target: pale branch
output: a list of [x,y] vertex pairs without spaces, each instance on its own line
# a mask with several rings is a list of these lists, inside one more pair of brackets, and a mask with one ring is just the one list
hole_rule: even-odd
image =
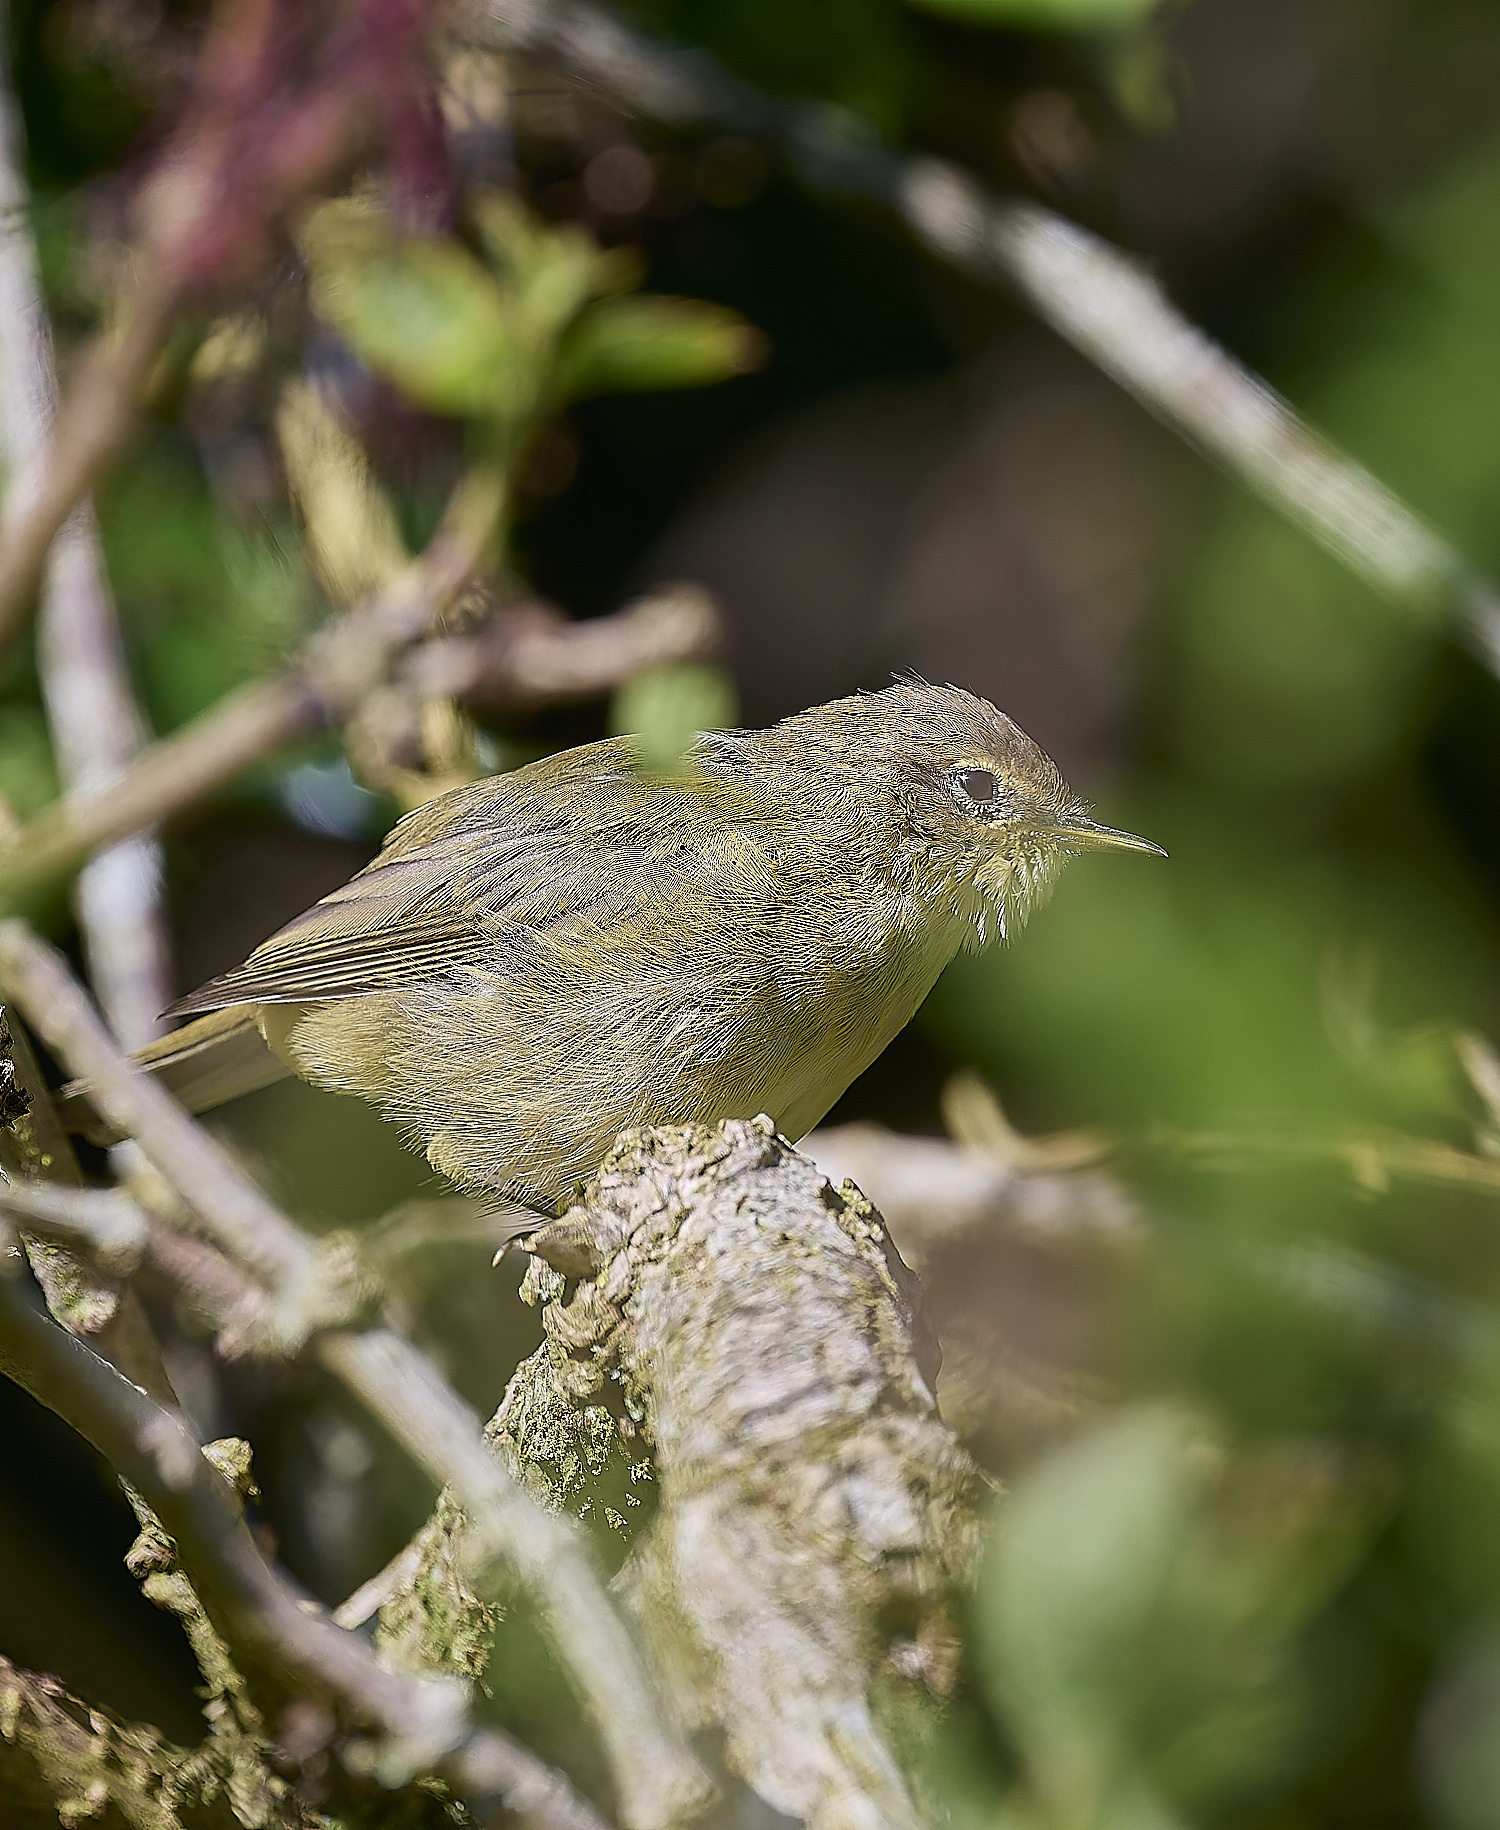
[[0,524],[0,655],[7,653],[21,635],[55,538],[70,514],[122,448],[135,421],[137,403],[171,326],[175,300],[159,271],[135,286],[118,333],[97,343],[82,360],[56,421],[43,459],[25,499]]
[[151,1228],[147,1217],[132,1197],[120,1190],[69,1187],[46,1183],[0,1184],[0,1210],[32,1236],[83,1254],[107,1274],[124,1278],[139,1268],[147,1252]]
[[0,908],[15,912],[45,886],[79,866],[96,848],[187,808],[254,762],[336,725],[382,680],[398,653],[425,634],[434,615],[460,592],[489,547],[503,509],[504,481],[491,470],[475,470],[460,484],[434,540],[386,589],[316,632],[282,673],[247,683],[189,724],[142,751],[112,783],[53,804],[0,844]]
[[[68,1328],[90,1339],[96,1349],[152,1395],[171,1401],[174,1396],[155,1335],[136,1294],[122,1280],[122,1272],[87,1249],[62,1243],[28,1224],[22,1227],[26,1253],[52,1313]],[[0,1115],[0,1192],[18,1195],[77,1192],[83,1177],[70,1141],[62,1128],[23,1026],[0,1006],[0,1062],[6,1088],[5,1110]]]
[[[37,631],[37,669],[64,791],[91,788],[111,779],[145,740],[145,726],[131,685],[91,503],[84,498],[60,528],[46,563]],[[5,55],[0,48],[0,446],[9,475],[5,514],[18,513],[31,490],[57,407],[52,342],[29,223],[29,193],[24,174],[23,127]],[[116,1035],[130,1047],[141,1047],[159,1033],[158,1014],[171,998],[162,908],[160,846],[144,834],[96,856],[79,876],[74,899],[91,976]]]
[[473,1723],[465,1687],[450,1679],[414,1676],[385,1670],[365,1639],[334,1624],[323,1609],[262,1557],[246,1525],[236,1491],[204,1453],[181,1414],[148,1398],[112,1367],[31,1307],[20,1278],[0,1275],[0,1368],[80,1433],[128,1481],[167,1533],[194,1595],[243,1676],[257,1675],[282,1697],[317,1696],[337,1706],[346,1723],[379,1729],[385,1744],[375,1751],[374,1769],[390,1784],[430,1771],[448,1777],[473,1806],[501,1805],[542,1830],[602,1830],[603,1820],[562,1775],[503,1732]]
[[401,667],[402,676],[423,695],[446,694],[483,709],[510,712],[588,699],[609,692],[636,673],[664,665],[706,659],[719,650],[723,627],[714,601],[703,588],[687,582],[659,586],[611,615],[571,623],[546,603],[534,602],[504,608],[477,634],[435,641],[412,650]]
[[167,1531],[205,1613],[245,1676],[258,1675],[288,1696],[310,1689],[352,1705],[357,1719],[403,1741],[415,1764],[431,1765],[458,1746],[465,1728],[465,1695],[457,1684],[416,1683],[381,1669],[359,1637],[338,1628],[260,1556],[231,1485],[206,1457],[182,1414],[152,1401],[91,1349],[33,1308],[22,1279],[12,1274],[0,1279],[0,1368],[74,1428],[131,1484]]
[[421,1564],[421,1551],[417,1544],[409,1542],[374,1575],[358,1586],[333,1612],[332,1617],[338,1625],[353,1630],[373,1619],[390,1599],[415,1576]]
[[[568,1673],[593,1714],[616,1776],[624,1822],[633,1830],[651,1830],[675,1822],[706,1798],[706,1783],[691,1755],[665,1721],[633,1643],[617,1619],[580,1539],[567,1525],[534,1502],[486,1451],[478,1420],[424,1355],[387,1327],[357,1334],[333,1330],[369,1301],[370,1290],[336,1249],[322,1249],[274,1207],[214,1139],[118,1050],[59,954],[13,921],[0,924],[0,982],[68,1069],[91,1083],[92,1095],[111,1122],[134,1141],[216,1241],[266,1285],[267,1311],[247,1319],[242,1301],[217,1313],[218,1324],[246,1333],[243,1345],[293,1351],[311,1336],[313,1350],[439,1485],[450,1485],[474,1514],[485,1561],[504,1560],[534,1597]],[[212,1285],[192,1292],[206,1306],[217,1300]],[[184,1256],[178,1267],[191,1275],[192,1260]]]
[[119,1050],[61,955],[16,921],[0,923],[0,985],[56,1056],[73,1073],[88,1080],[95,1103],[121,1133],[134,1139],[167,1182],[182,1195],[217,1242],[281,1296],[309,1278],[316,1255],[312,1243],[242,1174],[222,1146]]
[[[149,746],[109,785],[46,809],[0,845],[0,909],[19,910],[42,888],[74,869],[95,847],[180,812],[224,783],[241,769],[338,722],[366,698],[378,665],[399,653],[402,635],[427,618],[383,616],[384,599],[337,622],[281,676],[242,687],[176,733]],[[611,616],[571,624],[540,604],[495,612],[493,626],[474,636],[441,638],[409,648],[402,670],[420,692],[443,691],[482,708],[529,709],[604,692],[644,668],[703,658],[715,650],[719,632],[718,615],[697,588],[682,586],[649,595]],[[429,595],[429,613],[459,590],[445,576]],[[344,658],[370,661],[370,673],[351,681]]]
[[327,1332],[314,1343],[319,1359],[355,1393],[416,1462],[457,1497],[475,1521],[479,1552],[486,1564],[503,1560],[532,1594],[561,1662],[589,1709],[615,1774],[622,1822],[631,1830],[660,1830],[693,1815],[709,1801],[708,1781],[679,1737],[669,1728],[630,1637],[608,1603],[579,1537],[567,1522],[537,1504],[485,1447],[479,1420],[422,1354],[389,1328],[357,1333]]
[[[916,1828],[921,1816],[897,1753],[956,1677],[951,1598],[971,1573],[987,1486],[935,1407],[936,1345],[921,1316],[922,1295],[875,1210],[850,1186],[838,1192],[761,1119],[625,1133],[571,1211],[523,1238],[532,1260],[522,1293],[542,1305],[546,1341],[514,1377],[489,1433],[521,1472],[561,1507],[601,1515],[636,1540],[617,1583],[631,1599],[686,1720],[723,1738],[729,1765],[775,1809],[821,1830],[853,1824]],[[427,1566],[381,1621],[393,1652],[442,1662],[467,1641],[473,1605],[442,1576],[471,1525],[444,1503],[422,1536]],[[660,1494],[653,1515],[640,1496]]]
[[847,1179],[867,1193],[885,1218],[902,1249],[917,1262],[949,1239],[977,1226],[1045,1237],[1098,1236],[1102,1240],[1131,1234],[1138,1226],[1138,1205],[1118,1178],[1094,1169],[1044,1170],[1020,1167],[994,1153],[964,1147],[942,1139],[899,1134],[873,1124],[859,1123],[813,1131],[799,1145],[836,1186]]
[[895,154],[870,125],[840,108],[774,99],[726,71],[708,54],[655,41],[589,0],[470,0],[469,29],[498,48],[550,57],[632,109],[677,126],[716,125],[769,140],[814,190],[875,200],[897,214],[930,252],[970,273],[1014,289],[1047,324],[1134,396],[1144,407],[1386,596],[1419,612],[1454,610],[1486,667],[1500,674],[1500,597],[1451,542],[1358,463],[1310,428],[1280,395],[1183,316],[1138,261],[1055,212],[1029,201],[995,199],[962,170],[932,158]]

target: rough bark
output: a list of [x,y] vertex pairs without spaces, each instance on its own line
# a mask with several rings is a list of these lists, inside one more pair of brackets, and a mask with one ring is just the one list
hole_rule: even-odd
[[238,1830],[323,1830],[329,1821],[301,1799],[267,1763],[266,1749],[245,1738],[211,1739],[192,1751],[174,1745],[148,1724],[126,1722],[72,1695],[56,1678],[23,1670],[0,1656],[0,1793],[7,1830],[46,1830],[55,1826],[98,1826],[100,1830]]
[[[983,1480],[939,1415],[933,1391],[938,1353],[921,1317],[921,1292],[875,1211],[850,1183],[836,1191],[763,1120],[625,1134],[575,1208],[523,1241],[533,1257],[522,1293],[542,1305],[547,1341],[518,1371],[488,1432],[493,1445],[549,1503],[604,1520],[634,1541],[617,1583],[640,1618],[668,1689],[688,1726],[722,1734],[727,1764],[776,1809],[824,1830],[917,1824],[908,1757],[953,1675],[947,1599],[972,1565]],[[475,1636],[490,1627],[444,1574],[463,1515],[446,1504],[424,1534],[424,1562],[383,1616],[387,1648],[410,1661],[473,1671]]]

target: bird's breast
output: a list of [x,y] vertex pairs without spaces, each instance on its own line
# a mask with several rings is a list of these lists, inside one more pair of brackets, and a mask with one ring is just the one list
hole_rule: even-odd
[[781,1059],[774,1084],[767,1086],[763,1104],[785,1134],[795,1140],[809,1131],[909,1022],[958,948],[961,933],[945,922],[893,935],[885,946],[856,961],[823,973],[815,989],[793,1003],[796,1013],[789,1027],[796,1044]]

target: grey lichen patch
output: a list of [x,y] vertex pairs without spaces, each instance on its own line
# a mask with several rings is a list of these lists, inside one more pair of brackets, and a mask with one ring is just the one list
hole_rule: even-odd
[[22,1670],[0,1656],[0,1793],[7,1830],[41,1830],[60,1823],[67,1830],[127,1824],[134,1830],[339,1830],[334,1820],[324,1816],[268,1767],[265,1751],[245,1742],[228,1745],[216,1738],[191,1751],[174,1745],[148,1724],[127,1722],[70,1694],[56,1678]]
[[[332,1830],[332,1822],[299,1795],[274,1764],[275,1752],[246,1686],[178,1563],[173,1541],[139,1495],[125,1486],[141,1529],[125,1560],[149,1599],[180,1618],[203,1675],[204,1714],[211,1732],[199,1747],[189,1750],[174,1746],[148,1725],[128,1723],[73,1697],[55,1679],[20,1670],[0,1657],[0,1792],[7,1826],[59,1822],[70,1830],[93,1822],[125,1823],[142,1830]],[[241,1493],[251,1488],[248,1448],[234,1438],[205,1450]]]
[[483,1676],[499,1612],[476,1595],[465,1577],[465,1540],[469,1527],[465,1515],[446,1492],[414,1543],[420,1557],[415,1569],[380,1610],[375,1643],[391,1665],[416,1672],[442,1672],[477,1681]]
[[873,1207],[850,1183],[836,1191],[763,1120],[625,1133],[576,1206],[525,1239],[532,1258],[522,1293],[542,1308],[545,1343],[516,1373],[488,1432],[492,1444],[548,1504],[605,1520],[634,1541],[619,1579],[684,1721],[722,1732],[730,1764],[776,1809],[827,1830],[854,1822],[902,1826],[919,1821],[907,1776],[956,1665],[949,1604],[975,1559],[982,1479],[938,1413],[933,1389],[940,1355],[922,1312],[922,1293]]

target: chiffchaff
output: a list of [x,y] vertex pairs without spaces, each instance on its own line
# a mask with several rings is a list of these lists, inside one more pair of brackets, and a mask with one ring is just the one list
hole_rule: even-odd
[[955,952],[1016,934],[1073,853],[1102,847],[1159,852],[1150,842],[1094,823],[1049,758],[1006,716],[969,692],[911,680],[798,713],[767,730],[702,735],[671,779],[640,774],[629,737],[584,746],[449,792],[399,821],[372,864],[169,1013],[206,1013],[139,1057],[196,1111],[294,1072],[320,1087],[365,1097],[422,1144],[432,1165],[458,1184],[549,1209],[593,1170],[623,1128],[769,1113],[791,1139],[806,1133],[909,1020]]

